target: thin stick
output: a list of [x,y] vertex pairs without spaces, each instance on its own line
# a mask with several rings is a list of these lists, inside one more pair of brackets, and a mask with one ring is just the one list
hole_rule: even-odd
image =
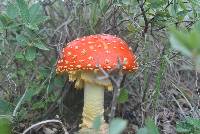
[[23,102],[25,96],[27,92],[27,89],[26,89],[23,95],[20,99],[15,108],[12,115],[14,118],[17,114],[17,112]]
[[[113,96],[111,104],[111,110],[109,116],[109,122],[114,118],[117,104],[117,99],[120,93],[120,86],[123,79],[123,75],[121,71],[122,71],[122,63],[121,65],[120,61],[118,57],[118,63],[116,67],[116,68],[113,69],[108,72],[107,72],[102,68],[98,66],[100,70],[104,75],[105,76],[99,78],[102,79],[109,78],[111,80],[113,87]],[[118,77],[114,77],[115,74]]]
[[60,123],[62,126],[63,131],[64,129],[65,134],[70,134],[66,131],[68,130],[66,129],[61,121],[52,119],[53,120],[47,120],[39,122],[35,124],[34,124],[25,130],[22,134],[26,134],[28,132],[32,129],[43,124],[55,122],[53,123]]

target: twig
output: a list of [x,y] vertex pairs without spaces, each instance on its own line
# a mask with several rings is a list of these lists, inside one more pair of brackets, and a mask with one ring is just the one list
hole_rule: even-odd
[[[104,74],[104,77],[100,77],[100,79],[105,78],[103,79],[108,78],[111,80],[111,81],[113,85],[113,96],[111,104],[111,110],[109,116],[109,122],[114,118],[117,104],[117,99],[120,93],[120,86],[123,79],[122,68],[122,64],[121,64],[119,59],[118,58],[118,63],[116,67],[116,68],[113,69],[108,72],[107,73],[104,69],[103,71],[103,68],[99,67],[100,71]],[[116,76],[116,77],[114,76],[115,74]]]
[[67,131],[67,130],[61,121],[53,119],[51,120],[47,120],[39,122],[35,124],[34,124],[25,130],[22,134],[26,134],[28,132],[32,129],[43,124],[50,123],[60,123],[62,127],[63,131],[64,129],[65,134],[69,134]]
[[185,118],[186,118],[185,112],[183,110],[179,103],[174,96],[173,94],[172,97],[178,106],[180,110],[180,111]]
[[144,21],[145,24],[142,35],[144,37],[148,29],[149,22],[148,21],[144,7],[144,3],[145,4],[146,0],[144,0],[144,2],[143,1],[141,2],[138,0],[137,1],[139,5],[140,9],[141,10]]
[[26,89],[22,97],[21,97],[14,110],[12,116],[15,117],[19,108],[21,105],[27,92],[27,89]]

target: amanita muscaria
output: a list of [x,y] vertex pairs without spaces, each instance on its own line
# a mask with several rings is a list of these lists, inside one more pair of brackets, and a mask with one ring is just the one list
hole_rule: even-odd
[[110,70],[116,67],[119,62],[122,64],[122,68],[123,72],[131,72],[135,71],[138,67],[138,65],[136,61],[136,57],[133,53],[131,48],[121,39],[115,36],[107,34],[99,34],[95,35],[91,35],[76,39],[68,43],[66,47],[62,51],[62,57],[58,60],[56,69],[57,73],[61,73],[66,72],[69,74],[69,80],[75,81],[75,86],[78,90],[84,88],[84,106],[82,116],[82,121],[81,128],[91,128],[93,121],[97,116],[101,116],[104,122],[103,116],[104,110],[104,89],[112,90],[112,84],[110,80],[106,79],[100,80],[99,77],[103,75],[99,69],[99,66],[106,71]]

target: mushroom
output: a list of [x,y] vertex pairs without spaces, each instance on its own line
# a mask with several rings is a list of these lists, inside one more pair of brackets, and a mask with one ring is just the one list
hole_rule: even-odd
[[103,118],[104,108],[104,90],[106,89],[110,91],[113,89],[111,81],[107,78],[108,79],[99,79],[103,74],[99,69],[101,68],[106,71],[108,71],[116,67],[119,60],[122,64],[122,68],[123,72],[131,72],[135,71],[138,67],[138,65],[136,61],[136,57],[133,53],[131,48],[121,39],[115,36],[107,34],[99,34],[87,36],[73,40],[73,41],[69,42],[65,48],[64,47],[61,56],[63,57],[58,60],[56,69],[57,73],[67,72],[69,76],[69,80],[75,81],[75,88],[80,89],[84,88],[84,104],[82,116],[82,124],[79,126],[82,128],[91,128],[95,117],[99,116],[102,117],[102,122],[104,122],[104,116]]

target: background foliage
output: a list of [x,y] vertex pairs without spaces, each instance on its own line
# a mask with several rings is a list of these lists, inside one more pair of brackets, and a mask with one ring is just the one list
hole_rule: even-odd
[[[199,16],[200,2],[197,0],[92,0],[0,0],[0,109],[0,115],[13,116],[13,132],[18,134],[32,124],[39,121],[54,118],[61,119],[67,129],[70,133],[76,132],[80,121],[83,102],[83,92],[74,90],[73,83],[68,82],[68,77],[55,75],[55,65],[61,49],[70,41],[81,36],[100,33],[107,33],[116,35],[124,39],[133,49],[137,56],[140,67],[136,73],[125,76],[121,87],[123,89],[118,99],[118,106],[116,116],[129,121],[124,133],[133,133],[144,134],[149,132],[153,134],[160,133],[168,134],[181,133],[199,133],[199,98],[198,93],[200,88],[199,84],[200,60],[200,29]],[[117,118],[110,124],[114,128],[109,130],[113,132],[116,128],[120,129],[117,133],[122,130],[126,126],[126,122]],[[108,117],[112,93],[106,92],[105,115],[107,120]],[[49,128],[59,128],[59,126],[49,126],[39,128],[33,131],[40,131],[44,133]],[[116,127],[121,123],[124,127],[122,128]]]

